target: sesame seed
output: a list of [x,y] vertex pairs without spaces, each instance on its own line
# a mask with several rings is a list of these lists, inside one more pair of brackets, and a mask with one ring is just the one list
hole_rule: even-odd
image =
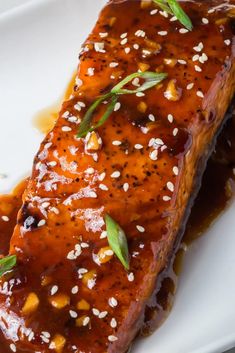
[[215,12],[215,9],[209,9],[208,12],[210,14]]
[[119,102],[117,102],[114,107],[114,112],[118,111],[120,109],[121,105],[121,103]]
[[168,114],[168,118],[167,116],[169,122],[172,123],[173,123],[174,118],[173,118],[172,114]]
[[79,289],[78,286],[74,286],[71,291],[72,294],[77,294]]
[[164,143],[162,139],[158,138],[156,138],[154,142],[154,145],[160,145],[160,146],[164,145]]
[[191,84],[188,84],[186,88],[188,89],[186,90],[190,90],[194,87],[194,83],[189,83]]
[[90,67],[90,69],[89,67],[87,71],[88,75],[89,76],[91,76],[89,77],[94,76],[94,73],[95,69]]
[[113,178],[119,178],[121,174],[119,171],[116,171],[112,173],[111,176]]
[[41,204],[42,208],[46,208],[50,206],[50,203],[48,202],[44,202]]
[[137,50],[139,49],[139,45],[138,44],[134,44],[133,47],[136,51]]
[[65,111],[62,116],[63,118],[67,118],[69,115],[70,114],[69,111]]
[[117,306],[118,305],[118,301],[113,297],[112,297],[110,298],[109,298],[108,302],[109,306],[113,308]]
[[4,222],[8,222],[9,221],[9,217],[4,215],[4,216],[1,217]]
[[226,39],[225,41],[224,39],[224,42],[228,47],[231,43],[232,42],[228,39]]
[[120,35],[120,39],[121,37],[122,39],[127,37],[127,32],[123,33]]
[[134,148],[135,146],[135,150],[136,148],[138,150],[143,149],[143,145],[139,144],[135,144]]
[[179,28],[179,33],[184,34],[190,32],[185,28],[181,28],[180,30]]
[[100,238],[101,239],[105,239],[107,236],[107,231],[102,231]]
[[110,322],[110,326],[113,328],[116,328],[117,326],[117,322],[115,318],[112,318]]
[[100,318],[98,319],[102,319],[106,317],[108,313],[107,311],[103,311],[105,312],[101,312],[98,317]]
[[199,59],[200,62],[203,63],[208,60],[208,57],[204,52]]
[[124,183],[123,188],[124,191],[127,192],[129,188],[129,184],[128,183]]
[[129,273],[127,277],[129,282],[133,282],[134,280],[134,275],[131,271],[131,273]]
[[168,196],[163,196],[163,201],[167,202],[171,200],[172,199]]
[[57,165],[57,162],[56,161],[52,161],[46,164],[50,165],[49,166],[53,167]]
[[157,33],[161,36],[166,36],[168,32],[166,31],[160,31]]
[[124,49],[125,53],[128,54],[129,54],[131,49],[128,47]]
[[141,92],[137,92],[136,95],[137,97],[141,97],[145,96],[145,93]]
[[99,52],[104,53],[105,52],[104,47],[104,43],[102,42],[98,42],[94,43],[94,48],[96,52]]
[[51,289],[51,294],[52,296],[57,293],[57,292],[59,288],[57,285],[54,285]]
[[109,189],[105,184],[101,184],[100,183],[99,188],[104,191],[108,191]]
[[145,228],[143,226],[137,225],[136,227],[139,232],[144,233],[145,232]]
[[203,98],[204,98],[204,95],[202,91],[197,91],[197,93],[196,93],[198,97]]
[[158,13],[158,9],[155,9],[150,11],[150,15],[154,15]]
[[89,197],[92,198],[97,198],[97,195],[95,191],[90,191],[89,193]]
[[122,142],[117,140],[116,140],[111,143],[115,146],[118,146],[122,144]]
[[197,52],[201,52],[203,48],[204,47],[202,42],[201,42],[196,46],[192,48]]
[[178,61],[179,64],[186,65],[188,63],[184,60],[180,59]]
[[200,56],[197,54],[195,54],[192,58],[193,63],[194,62],[199,60]]
[[203,70],[197,65],[195,65],[195,71],[200,72]]
[[110,335],[109,337],[108,335],[108,339],[110,342],[114,342],[118,340],[118,338],[116,336],[112,335]]
[[170,23],[171,22],[177,21],[177,17],[175,16],[174,16],[170,19]]
[[46,223],[46,221],[44,220],[40,220],[37,225],[37,227],[40,227],[45,225]]
[[178,133],[178,128],[175,128],[173,131],[173,136],[176,136]]
[[179,168],[176,166],[174,166],[173,169],[173,173],[176,175],[180,174],[179,173]]
[[85,317],[83,321],[83,326],[87,326],[89,324],[90,320],[90,318],[89,317]]
[[169,191],[174,192],[174,184],[171,182],[167,182],[167,187]]
[[9,344],[11,345],[9,346],[12,351],[15,352],[16,352],[16,348],[15,344],[11,343],[13,344]]
[[114,254],[115,253],[111,250],[107,250],[103,253],[107,256],[113,256]]
[[98,309],[94,308],[93,307],[92,311],[95,316],[99,316],[100,312]]
[[106,32],[100,32],[99,35],[101,38],[104,38],[108,36],[108,33]]
[[65,132],[68,132],[72,130],[69,126],[63,126],[61,130]]
[[98,177],[99,181],[103,181],[105,179],[106,173],[105,172],[101,173]]
[[204,24],[208,24],[209,22],[210,21],[206,18],[202,18],[202,23]]
[[119,64],[116,62],[112,62],[108,65],[112,68],[114,68],[118,66]]
[[138,30],[135,32],[135,36],[140,37],[145,37],[145,32],[142,30]]
[[158,152],[159,151],[155,150],[149,153],[151,154],[149,155],[151,160],[156,161],[158,158]]
[[90,174],[94,174],[95,171],[94,168],[90,168],[92,167],[88,168],[89,169],[85,170],[85,173]]
[[69,313],[72,319],[73,318],[77,318],[78,315],[75,311],[71,310],[70,309]]
[[159,11],[160,15],[166,18],[168,18],[168,13],[165,11]]
[[119,43],[122,45],[123,45],[127,44],[128,40],[129,39],[125,38]]
[[148,119],[149,117],[149,120],[154,122],[155,120],[155,116],[153,114],[149,114]]

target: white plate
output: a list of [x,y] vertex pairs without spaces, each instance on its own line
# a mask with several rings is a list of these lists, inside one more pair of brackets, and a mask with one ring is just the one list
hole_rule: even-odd
[[[101,0],[35,0],[0,15],[0,173],[5,173],[9,175],[8,179],[0,180],[0,192],[6,192],[21,179],[23,175],[29,173],[35,153],[43,136],[32,126],[32,117],[41,109],[52,104],[60,98],[76,67],[78,52],[81,44],[94,24],[100,9],[105,1]],[[235,345],[235,307],[234,303],[235,289],[235,202],[231,207],[220,217],[203,238],[194,243],[187,254],[174,307],[168,319],[162,327],[154,334],[150,338],[139,341],[133,348],[133,353],[219,353]]]

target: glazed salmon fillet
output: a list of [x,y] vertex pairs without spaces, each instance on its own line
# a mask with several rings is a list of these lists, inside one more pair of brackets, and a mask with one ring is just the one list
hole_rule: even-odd
[[[10,245],[10,254],[17,254],[17,266],[1,279],[0,302],[0,326],[4,338],[1,352],[112,353],[125,353],[143,325],[147,306],[156,289],[161,274],[168,265],[183,229],[198,189],[205,166],[223,122],[226,111],[234,94],[235,75],[233,23],[232,18],[235,1],[231,0],[224,5],[218,0],[180,2],[192,21],[194,30],[189,31],[174,18],[162,11],[151,1],[111,0],[103,10],[95,27],[83,46],[74,89],[69,100],[64,103],[54,128],[45,138],[34,161],[32,174],[23,197],[23,203]],[[124,78],[139,71],[162,72],[168,75],[161,83],[140,94],[124,94],[118,97],[113,112],[107,121],[93,132],[83,137],[77,136],[79,126],[86,112],[99,96],[107,93]],[[108,244],[105,216],[110,215],[125,232],[129,249],[130,267],[126,269]],[[107,105],[105,101],[93,114],[94,121],[100,119]],[[129,88],[137,88],[142,82],[137,78],[129,84]]]

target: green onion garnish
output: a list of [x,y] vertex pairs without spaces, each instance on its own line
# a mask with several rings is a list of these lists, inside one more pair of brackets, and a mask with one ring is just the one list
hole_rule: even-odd
[[[77,136],[80,138],[86,136],[88,132],[93,131],[102,125],[103,125],[113,112],[116,104],[118,100],[118,96],[126,94],[134,94],[145,91],[155,86],[167,77],[167,73],[158,73],[148,71],[144,72],[137,72],[129,75],[119,83],[112,88],[110,92],[97,98],[92,104],[89,108],[85,114],[83,119],[80,125]],[[109,102],[104,113],[96,125],[92,126],[93,112],[105,101]],[[131,82],[134,78],[139,78],[144,80],[143,84],[137,88],[132,90],[123,88],[125,85]]]
[[170,14],[170,15],[174,15],[185,28],[191,31],[194,28],[190,19],[176,0],[153,0],[156,5],[157,5],[163,10]]
[[112,219],[108,214],[105,214],[105,219],[107,234],[108,241],[111,248],[122,264],[124,266],[126,270],[129,270],[129,256],[128,245],[126,236],[124,232],[117,222]]
[[0,259],[0,276],[4,275],[7,272],[13,269],[14,266],[16,265],[17,259],[16,255],[11,255]]

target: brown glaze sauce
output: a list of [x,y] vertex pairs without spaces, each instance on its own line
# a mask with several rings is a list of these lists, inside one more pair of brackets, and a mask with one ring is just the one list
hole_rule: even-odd
[[[203,178],[201,188],[194,205],[180,246],[177,252],[174,256],[174,261],[163,277],[159,290],[156,296],[156,301],[153,307],[148,307],[146,313],[146,320],[140,335],[146,336],[150,334],[164,322],[168,315],[172,307],[177,287],[178,277],[181,271],[184,255],[187,248],[192,242],[202,235],[212,223],[226,208],[230,203],[233,198],[235,191],[235,177],[234,173],[235,161],[235,115],[227,123],[220,135],[214,152],[208,163],[206,171]],[[0,196],[0,254],[5,255],[8,253],[10,237],[16,224],[16,219],[18,211],[22,203],[22,195],[27,183],[27,179],[21,182],[9,195],[4,195]],[[56,115],[52,108],[44,110],[46,113],[41,121],[46,123],[41,131],[45,131],[46,127],[49,129],[51,117]],[[8,217],[10,221],[5,221],[1,218],[5,216]]]

